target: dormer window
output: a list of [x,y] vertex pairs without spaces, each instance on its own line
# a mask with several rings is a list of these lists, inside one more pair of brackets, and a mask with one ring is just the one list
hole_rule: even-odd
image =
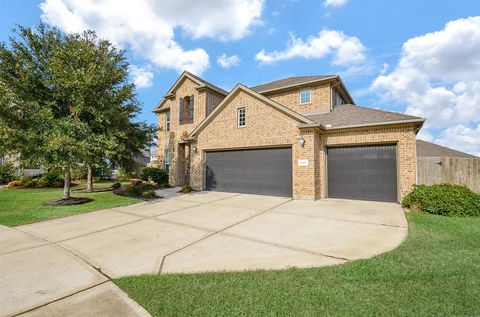
[[182,98],[180,98],[179,113],[179,124],[189,124],[193,123],[194,115],[194,95],[190,95],[192,96],[186,96]]
[[311,103],[311,90],[309,89],[302,89],[304,90],[300,90],[300,104],[306,104]]

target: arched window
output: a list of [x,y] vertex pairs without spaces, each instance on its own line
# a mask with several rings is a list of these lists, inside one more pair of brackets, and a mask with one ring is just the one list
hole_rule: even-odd
[[180,103],[179,107],[180,111],[179,116],[179,123],[182,124],[189,124],[193,123],[194,115],[194,95],[190,95],[192,96],[186,96],[182,98],[180,98]]

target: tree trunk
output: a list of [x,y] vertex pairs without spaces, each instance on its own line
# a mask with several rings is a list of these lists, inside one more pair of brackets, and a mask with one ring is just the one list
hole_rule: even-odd
[[65,171],[64,178],[64,188],[63,199],[69,199],[70,197],[70,180],[71,182],[70,166],[68,165],[66,165],[64,171]]
[[86,191],[88,192],[92,192],[93,190],[93,168],[92,164],[89,163],[87,166],[87,186]]

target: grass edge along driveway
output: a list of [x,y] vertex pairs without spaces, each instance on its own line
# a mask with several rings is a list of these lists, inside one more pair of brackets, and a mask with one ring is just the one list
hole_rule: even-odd
[[[63,193],[63,189],[53,188],[27,189],[0,189],[0,224],[7,226],[15,226],[79,214],[98,210],[110,208],[141,202],[143,200],[116,195],[111,192],[83,193],[76,193],[75,190],[84,186],[73,187],[72,197],[89,197],[94,200],[84,204],[69,206],[49,206],[43,205],[43,201],[61,198]],[[105,188],[111,184],[105,183],[100,184],[95,184],[93,188]]]
[[281,271],[263,271],[232,273],[184,274],[178,275],[144,275],[117,279],[115,282],[135,300],[155,316],[332,316],[480,316],[480,218],[463,218],[435,216],[423,213],[408,213],[410,233],[405,243],[391,252],[366,260],[362,260],[339,266],[307,269],[292,269]]

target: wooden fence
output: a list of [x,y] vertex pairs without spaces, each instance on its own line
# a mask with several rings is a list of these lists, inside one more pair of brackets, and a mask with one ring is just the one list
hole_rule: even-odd
[[465,185],[475,192],[480,193],[480,158],[467,158],[445,157],[417,157],[417,183],[430,185],[432,184],[447,183]]

